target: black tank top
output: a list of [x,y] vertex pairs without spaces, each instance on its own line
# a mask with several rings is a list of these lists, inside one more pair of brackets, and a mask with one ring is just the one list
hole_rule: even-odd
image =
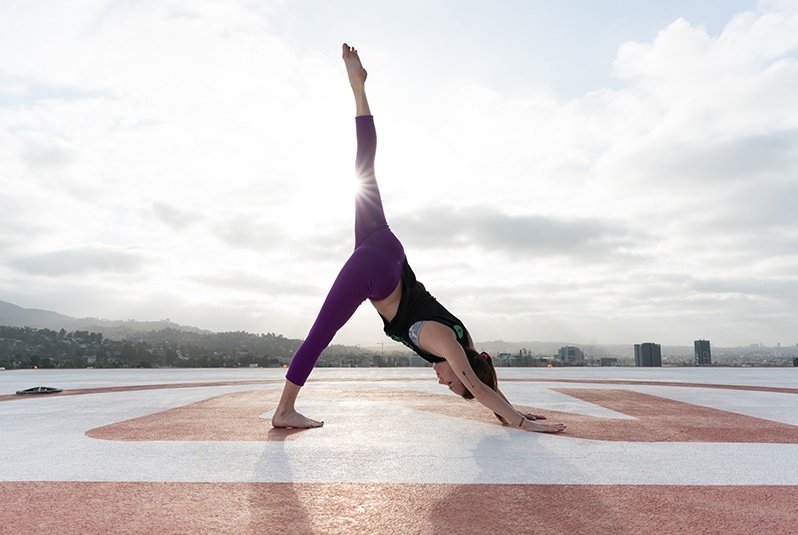
[[443,362],[444,358],[425,352],[412,341],[409,335],[409,328],[418,321],[434,321],[450,327],[455,333],[457,340],[464,349],[468,347],[468,333],[462,322],[452,314],[429,293],[421,282],[417,281],[413,271],[405,258],[401,277],[402,292],[398,309],[394,319],[388,323],[383,316],[385,334],[394,340],[402,343],[414,351],[425,360],[432,363]]

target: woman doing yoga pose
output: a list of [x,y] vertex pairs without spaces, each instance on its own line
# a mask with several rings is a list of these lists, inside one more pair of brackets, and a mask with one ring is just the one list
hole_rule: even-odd
[[529,431],[556,433],[566,428],[563,424],[542,424],[535,421],[544,417],[519,412],[513,408],[498,388],[496,374],[490,355],[475,351],[472,338],[461,322],[436,301],[416,278],[406,259],[402,245],[389,228],[384,213],[374,171],[376,147],[376,131],[364,88],[367,74],[355,49],[343,44],[343,58],[356,103],[356,133],[357,139],[356,170],[359,188],[356,195],[355,248],[336,279],[307,337],[291,361],[281,399],[272,419],[273,427],[309,428],[322,426],[323,422],[309,419],[295,410],[295,400],[321,353],[363,302],[368,298],[380,315],[387,335],[411,348],[424,359],[432,363],[440,384],[446,385],[451,391],[468,399],[476,399],[495,414],[504,423]]

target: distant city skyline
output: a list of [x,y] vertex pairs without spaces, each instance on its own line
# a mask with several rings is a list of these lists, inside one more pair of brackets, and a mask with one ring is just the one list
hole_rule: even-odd
[[[282,367],[287,365],[301,342],[275,333],[255,334],[241,331],[218,333],[181,329],[175,324],[164,326],[131,322],[103,324],[96,323],[85,329],[76,324],[68,330],[53,324],[48,328],[37,328],[8,326],[7,305],[0,301],[0,369],[115,367]],[[798,356],[798,346],[791,348],[719,348],[719,359],[696,359],[688,346],[666,346],[664,352],[657,343],[634,344],[634,356],[629,356],[629,346],[584,346],[586,352],[575,346],[559,346],[555,343],[531,342],[521,346],[498,342],[477,343],[479,348],[490,352],[497,367],[557,367],[632,366],[721,367],[728,366],[751,367],[794,366]],[[407,367],[430,366],[427,362],[403,346],[393,346],[394,350],[381,347],[376,350],[365,347],[336,345],[325,351],[319,363],[319,367]],[[697,348],[709,349],[708,340],[694,341]]]
[[[798,216],[794,207],[798,194],[798,3],[778,0],[681,0],[665,3],[500,1],[488,3],[413,0],[399,4],[357,1],[330,3],[165,0],[154,4],[90,0],[80,4],[37,0],[0,5],[0,197],[0,299],[27,308],[50,310],[75,317],[172,321],[214,331],[275,332],[304,339],[330,285],[352,247],[354,107],[340,56],[342,41],[357,47],[369,72],[368,92],[379,135],[377,171],[389,224],[402,241],[419,280],[466,324],[475,340],[546,340],[585,344],[626,344],[644,340],[681,347],[704,337],[716,347],[798,344]],[[333,342],[372,347],[386,342],[378,314],[365,304]]]

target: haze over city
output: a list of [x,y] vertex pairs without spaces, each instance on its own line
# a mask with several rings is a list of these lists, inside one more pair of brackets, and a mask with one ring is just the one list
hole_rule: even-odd
[[[367,89],[378,132],[377,172],[387,216],[421,282],[469,327],[475,340],[558,340],[599,344],[651,342],[685,346],[702,337],[719,346],[798,343],[798,105],[798,3],[790,1],[558,2],[243,2],[97,2],[5,2],[0,12],[0,300],[78,317],[172,321],[215,331],[273,332],[302,339],[353,244],[354,105],[340,55],[343,41],[356,46],[369,73]],[[365,304],[334,342],[371,346],[385,341],[378,315]]]

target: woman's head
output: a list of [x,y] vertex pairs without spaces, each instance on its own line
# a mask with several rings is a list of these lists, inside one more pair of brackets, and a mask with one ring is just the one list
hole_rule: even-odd
[[[497,378],[491,356],[484,352],[481,353],[472,348],[466,348],[465,352],[472,369],[481,381],[495,391],[497,390]],[[474,399],[474,395],[465,388],[465,392],[461,395],[466,399]]]
[[[490,387],[494,391],[498,392],[498,380],[492,359],[488,353],[484,352],[478,352],[472,348],[466,348],[465,352],[471,366],[477,376],[482,382]],[[465,388],[465,392],[461,396],[466,399],[474,399],[474,395]],[[493,414],[503,423],[508,423],[505,418],[496,413]]]
[[[465,348],[466,356],[472,369],[480,380],[494,391],[498,391],[497,378],[491,357],[486,353],[482,353],[478,352],[472,348]],[[452,369],[448,362],[444,361],[433,366],[440,383],[448,386],[450,390],[466,399],[474,399],[474,395],[463,385]],[[504,419],[498,415],[496,415],[503,423]]]

